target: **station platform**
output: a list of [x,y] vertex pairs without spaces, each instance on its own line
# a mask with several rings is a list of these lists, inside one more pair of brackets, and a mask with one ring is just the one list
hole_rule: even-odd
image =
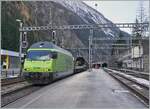
[[124,86],[112,77],[102,69],[92,69],[92,71],[91,72],[87,71],[73,75],[67,78],[58,81],[46,86],[43,88],[39,90],[12,103],[11,103],[3,108],[133,108],[131,109],[136,108],[134,109],[141,108],[146,108],[146,106],[139,100]]

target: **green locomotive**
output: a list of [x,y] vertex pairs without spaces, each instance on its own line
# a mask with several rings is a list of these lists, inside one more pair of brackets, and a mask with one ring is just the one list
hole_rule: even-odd
[[51,82],[56,79],[61,78],[65,76],[70,75],[74,73],[74,59],[71,53],[66,50],[63,49],[57,46],[50,42],[46,42],[46,41],[44,42],[39,42],[34,44],[28,49],[26,58],[25,59],[23,67],[24,76],[28,81],[33,83],[34,84],[47,84]]

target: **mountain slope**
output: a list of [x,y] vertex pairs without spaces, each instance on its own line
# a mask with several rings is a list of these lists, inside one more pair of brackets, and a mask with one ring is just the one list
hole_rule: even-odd
[[[19,38],[18,25],[16,21],[17,17],[18,18],[23,20],[25,26],[32,26],[51,25],[49,24],[56,25],[62,25],[83,24],[94,24],[109,23],[113,23],[107,19],[100,13],[90,7],[84,3],[80,1],[60,0],[53,0],[51,1],[3,1],[2,4],[2,48],[11,50],[18,51],[19,43]],[[59,45],[64,44],[62,45],[66,48],[77,48],[88,47],[88,44],[89,30],[56,30],[56,39]],[[46,41],[44,40],[50,41],[52,40],[51,33],[53,31],[42,31],[38,32],[32,32],[28,33],[28,37],[29,45],[30,45],[35,42],[40,41]],[[119,28],[101,28],[103,29],[98,29],[94,30],[94,37],[101,37],[110,38],[119,37],[120,32]],[[98,55],[103,54],[110,54],[112,50],[100,50],[96,52],[95,57],[95,61],[98,57]],[[88,50],[82,51],[80,49],[80,53],[76,51],[71,51],[75,54],[80,54],[86,57],[84,58],[88,59]],[[106,42],[102,42],[99,44],[106,44]]]
[[[70,10],[78,15],[84,22],[84,23],[89,24],[103,24],[108,23],[112,24],[113,23],[106,18],[99,12],[90,7],[83,2],[82,2],[78,0],[55,0],[53,1],[62,5],[69,10]],[[108,28],[102,28],[102,29],[106,35],[110,35],[110,37],[117,37],[118,34],[115,33],[118,33],[120,30],[117,28],[112,29]]]

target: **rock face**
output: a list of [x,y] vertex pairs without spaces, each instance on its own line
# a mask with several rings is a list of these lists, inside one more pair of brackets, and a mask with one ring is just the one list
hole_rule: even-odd
[[[24,23],[25,26],[29,26],[56,25],[63,25],[84,24],[92,24],[109,23],[113,23],[107,19],[100,13],[90,7],[81,1],[63,0],[53,0],[51,1],[3,1],[2,4],[2,48],[11,50],[18,51],[19,36],[18,29],[18,25],[16,21],[17,18],[22,19]],[[56,30],[56,37],[57,43],[58,45],[62,45],[66,48],[87,48],[88,44],[89,30]],[[46,41],[44,40],[50,41],[52,40],[51,33],[53,31],[42,31],[38,32],[32,32],[28,33],[28,39],[29,45],[30,45],[35,42],[40,41]],[[94,30],[94,37],[99,37],[112,38],[119,37],[120,32],[122,32],[117,28],[107,28],[103,29],[100,29]],[[95,51],[95,60],[96,60],[99,54],[110,54],[112,50],[98,50],[100,51]],[[71,52],[75,54],[79,54],[83,56],[87,59],[88,57],[88,50],[80,50],[80,52],[74,51]],[[126,38],[129,35],[123,32]],[[101,42],[101,44],[106,44],[106,42]],[[10,43],[9,45],[7,44]]]

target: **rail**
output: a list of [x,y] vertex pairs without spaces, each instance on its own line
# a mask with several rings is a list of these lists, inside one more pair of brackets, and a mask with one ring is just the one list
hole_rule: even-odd
[[127,72],[131,73],[129,72],[140,74],[144,74],[148,76],[149,76],[149,73],[137,71],[133,70],[125,69],[118,69],[121,71]]
[[145,84],[142,84],[138,83],[138,82],[126,77],[127,76],[124,76],[118,73],[115,73],[114,70],[106,68],[104,70],[110,74],[110,75],[122,83],[130,89],[128,90],[130,90],[136,95],[137,95],[141,102],[142,101],[148,108],[149,104],[149,87],[144,85]]
[[23,85],[19,87],[19,86],[15,89],[2,94],[1,97],[2,98],[1,103],[1,107],[3,107],[9,104],[10,103],[11,103],[17,100],[18,99],[19,99],[32,93],[35,91],[39,90],[39,89],[43,87],[41,86],[32,86],[32,84],[25,84]]
[[12,84],[22,82],[26,80],[22,77],[15,77],[13,78],[9,78],[1,79],[1,86],[9,85]]
[[149,73],[147,72],[142,72],[133,70],[125,69],[121,69],[113,68],[109,68],[111,69],[123,72],[127,74],[133,75],[137,77],[143,78],[149,80]]

